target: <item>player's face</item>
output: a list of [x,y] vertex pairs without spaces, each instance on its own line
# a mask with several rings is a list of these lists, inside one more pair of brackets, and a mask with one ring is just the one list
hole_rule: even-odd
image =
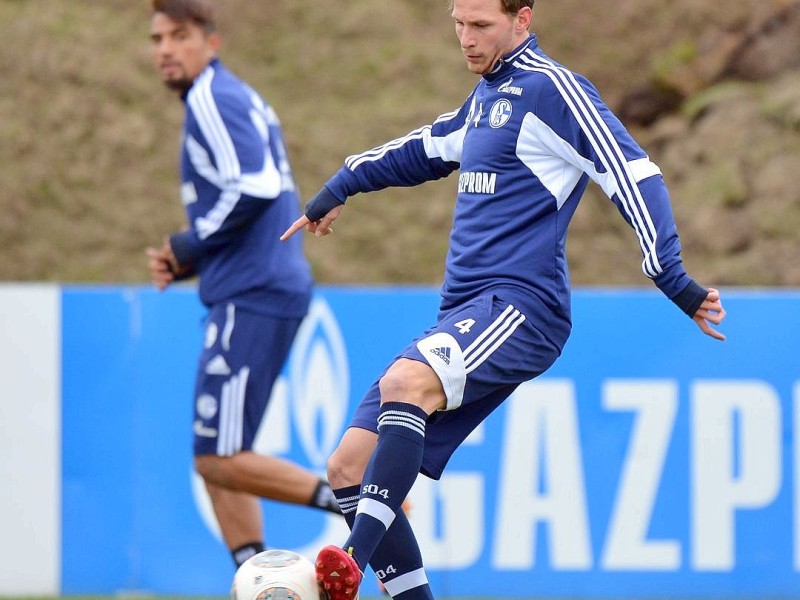
[[500,0],[454,0],[452,14],[458,39],[470,71],[477,74],[489,73],[499,58],[511,51],[524,41],[527,36],[531,17],[531,10],[523,7],[517,15],[510,15],[503,12]]
[[191,21],[175,21],[162,13],[155,13],[152,18],[150,32],[153,60],[161,75],[162,80],[168,87],[181,91],[188,89],[214,56],[219,46],[219,36],[215,33],[208,33],[199,25]]

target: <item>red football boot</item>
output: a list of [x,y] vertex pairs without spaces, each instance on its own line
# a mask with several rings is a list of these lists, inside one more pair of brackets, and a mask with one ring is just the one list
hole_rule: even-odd
[[321,549],[317,557],[315,566],[316,570],[316,577],[321,590],[326,594],[329,600],[354,600],[358,598],[358,590],[363,576],[356,562],[349,553],[343,549],[333,545],[329,545]]

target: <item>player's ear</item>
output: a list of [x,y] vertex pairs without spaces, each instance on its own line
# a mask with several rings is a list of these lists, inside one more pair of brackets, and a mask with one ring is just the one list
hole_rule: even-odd
[[522,7],[517,14],[517,23],[520,32],[529,30],[532,22],[533,16],[532,8],[528,7]]
[[217,31],[213,31],[207,35],[207,42],[211,50],[216,54],[219,50],[221,46],[221,36]]

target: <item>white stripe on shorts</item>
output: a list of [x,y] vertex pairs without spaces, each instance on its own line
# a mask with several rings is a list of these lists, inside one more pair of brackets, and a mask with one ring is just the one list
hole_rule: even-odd
[[249,376],[249,367],[243,367],[238,374],[231,377],[222,387],[220,402],[220,409],[219,430],[217,444],[217,455],[222,456],[231,456],[241,450],[243,439],[244,403],[245,405],[246,388]]
[[508,305],[501,315],[468,346],[464,352],[464,363],[466,373],[470,373],[486,360],[516,329],[527,318],[512,306]]

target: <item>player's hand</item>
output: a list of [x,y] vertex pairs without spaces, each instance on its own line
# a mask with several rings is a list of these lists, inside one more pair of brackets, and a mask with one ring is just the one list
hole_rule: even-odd
[[301,215],[280,237],[280,241],[285,241],[297,232],[305,227],[310,224],[309,220],[305,215]]
[[163,291],[175,280],[175,276],[172,270],[168,256],[163,247],[159,249],[151,247],[147,247],[146,253],[149,258],[148,265],[151,279],[159,291]]
[[161,248],[147,248],[146,253],[149,258],[148,265],[152,281],[161,292],[178,278],[187,276],[191,271],[193,265],[180,265],[171,247],[169,239],[166,237]]
[[726,336],[715,329],[710,325],[719,325],[725,317],[726,313],[722,305],[719,291],[713,288],[709,288],[707,296],[693,317],[694,320],[703,333],[721,341],[725,340]]
[[344,205],[344,201],[334,195],[327,186],[323,186],[305,207],[304,214],[289,227],[279,239],[284,241],[305,227],[309,232],[313,233],[318,237],[329,235],[333,232],[331,225],[338,217]]
[[345,205],[341,204],[333,208],[318,221],[311,221],[305,214],[299,218],[281,235],[280,240],[284,241],[299,231],[304,228],[318,237],[326,236],[333,233],[332,223],[338,218]]

